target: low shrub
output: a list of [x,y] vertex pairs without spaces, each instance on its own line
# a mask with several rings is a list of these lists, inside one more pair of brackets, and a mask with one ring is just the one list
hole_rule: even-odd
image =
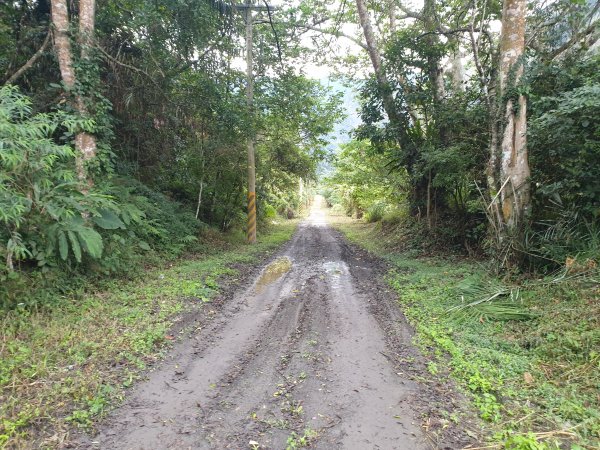
[[365,220],[369,223],[377,222],[381,221],[384,216],[387,209],[387,204],[383,202],[376,202],[367,208],[367,210],[364,216]]
[[340,204],[338,203],[339,204],[334,204],[331,208],[330,214],[334,216],[345,216],[346,214],[345,208]]
[[404,222],[408,219],[408,211],[404,209],[397,208],[393,208],[387,210],[381,219],[382,226],[393,226],[398,225]]
[[112,274],[130,274],[153,254],[160,253],[161,258],[177,256],[197,241],[197,236],[202,225],[192,213],[167,197],[134,180],[109,175],[84,189],[77,175],[74,150],[55,136],[63,132],[68,140],[78,129],[90,130],[94,125],[88,120],[76,119],[65,113],[33,114],[30,100],[14,87],[6,86],[0,89],[0,228],[0,257],[3,261],[0,271],[0,309],[10,309],[51,304],[66,293],[81,288],[84,279]]

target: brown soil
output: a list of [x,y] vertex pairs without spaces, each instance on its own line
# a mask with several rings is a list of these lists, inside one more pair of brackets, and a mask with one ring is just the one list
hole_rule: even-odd
[[349,245],[340,234],[326,224],[319,209],[315,208],[310,218],[300,226],[293,239],[260,274],[254,274],[242,288],[220,299],[193,321],[194,331],[191,336],[176,344],[169,357],[135,388],[124,404],[105,420],[96,436],[78,439],[77,447],[95,449],[280,449],[293,448],[305,434],[308,447],[320,449],[393,449],[462,448],[469,440],[461,430],[451,427],[441,416],[441,410],[453,412],[458,398],[448,381],[433,379],[425,369],[424,359],[412,343],[412,332],[397,305],[396,299],[382,280],[387,268],[381,261]]

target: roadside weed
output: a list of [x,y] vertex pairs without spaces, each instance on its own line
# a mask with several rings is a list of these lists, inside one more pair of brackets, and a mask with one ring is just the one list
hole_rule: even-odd
[[352,241],[387,259],[393,268],[387,275],[388,284],[398,293],[402,310],[416,331],[416,343],[429,359],[427,371],[434,376],[447,370],[467,394],[483,420],[490,439],[499,448],[526,450],[541,450],[563,448],[594,448],[600,444],[600,398],[597,394],[600,381],[600,287],[593,277],[583,280],[528,280],[513,286],[495,278],[475,263],[459,257],[419,257],[413,254],[389,251],[394,248],[375,226],[340,219],[335,225]]
[[315,440],[318,435],[317,432],[309,428],[304,430],[302,436],[294,432],[288,437],[287,442],[286,450],[292,450],[300,448],[307,447]]
[[141,278],[131,281],[115,279],[77,297],[64,297],[53,309],[9,312],[0,322],[0,447],[52,448],[58,444],[51,437],[57,433],[67,435],[69,426],[88,428],[123,398],[125,390],[134,384],[146,367],[156,361],[170,348],[173,338],[168,332],[181,314],[196,311],[219,292],[219,277],[225,275],[234,276],[238,272],[230,265],[250,263],[267,254],[289,239],[298,222],[290,221],[271,229],[269,233],[261,236],[256,246],[248,246],[243,239],[217,242],[205,248],[205,254],[189,255],[177,261],[167,261],[164,265],[148,269]]

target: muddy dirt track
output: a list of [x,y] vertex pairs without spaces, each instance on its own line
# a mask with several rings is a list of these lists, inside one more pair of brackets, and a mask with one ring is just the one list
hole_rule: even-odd
[[107,419],[96,436],[79,444],[79,448],[125,449],[284,449],[305,443],[317,449],[400,449],[459,448],[460,436],[447,434],[434,440],[423,429],[423,420],[442,404],[449,409],[454,400],[443,385],[415,382],[414,372],[423,371],[422,361],[411,343],[411,332],[381,278],[382,264],[348,245],[339,233],[326,224],[322,210],[316,207],[291,240],[261,273],[196,324],[196,331],[175,346],[167,359],[132,391],[128,400]]

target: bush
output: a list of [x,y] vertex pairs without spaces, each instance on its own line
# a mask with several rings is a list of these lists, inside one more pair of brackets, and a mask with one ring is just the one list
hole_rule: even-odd
[[74,150],[68,145],[58,144],[55,135],[62,131],[65,139],[70,139],[76,130],[89,129],[94,123],[75,119],[64,113],[31,115],[31,101],[11,85],[0,88],[0,224],[0,257],[4,262],[0,269],[0,308],[49,304],[63,294],[81,286],[85,277],[135,271],[148,251],[154,250],[167,257],[177,256],[195,240],[202,225],[191,212],[183,209],[176,203],[136,181],[114,177],[84,190],[76,175]]
[[264,218],[267,219],[272,219],[277,217],[277,210],[271,205],[267,203],[265,203],[263,207],[264,213]]
[[157,251],[177,256],[185,246],[196,239],[201,229],[207,226],[196,219],[192,210],[183,208],[181,204],[135,180],[127,178],[113,178],[105,191],[115,198],[120,205],[132,205],[144,212],[145,220],[131,226],[130,231],[134,233],[140,243],[144,242],[148,244],[141,247],[146,250],[148,246]]
[[114,202],[94,189],[83,192],[75,174],[74,151],[70,146],[57,144],[52,138],[53,134],[64,130],[69,136],[77,129],[87,129],[92,125],[86,121],[76,120],[65,114],[41,114],[31,115],[31,102],[14,87],[6,86],[0,89],[0,220],[5,226],[0,232],[1,243],[0,254],[5,261],[4,271],[11,272],[21,263],[33,262],[39,267],[65,262],[81,263],[84,258],[100,258],[103,251],[103,240],[95,228],[114,229],[123,225]]
[[600,74],[597,69],[600,57],[597,53],[588,57],[578,55],[548,64],[537,66],[531,85],[528,127],[528,145],[531,157],[534,222],[528,236],[527,250],[540,258],[533,257],[532,262],[541,270],[554,269],[564,265],[568,259],[583,264],[586,260],[599,262],[600,254],[600,148]]
[[600,217],[600,120],[600,84],[590,84],[563,93],[556,97],[544,97],[533,104],[544,113],[530,121],[530,144],[533,150],[532,163],[532,177],[536,184],[536,193],[538,202],[543,200],[546,205],[549,201],[562,203],[582,212],[585,218]]
[[365,215],[365,220],[369,223],[377,222],[381,221],[385,214],[387,208],[387,204],[383,202],[376,202],[367,208]]
[[543,223],[537,224],[537,230],[531,230],[528,236],[529,249],[533,262],[540,266],[552,269],[571,264],[579,265],[584,264],[591,264],[594,268],[600,261],[600,224],[596,221],[590,222],[580,218],[579,214],[574,211],[564,210],[557,213],[557,219],[552,219]]
[[389,210],[385,213],[381,219],[382,225],[387,226],[393,226],[401,224],[409,218],[407,210],[398,208],[394,208]]
[[339,204],[334,204],[331,208],[330,214],[334,216],[345,216],[346,214],[345,208],[340,204],[338,203]]

